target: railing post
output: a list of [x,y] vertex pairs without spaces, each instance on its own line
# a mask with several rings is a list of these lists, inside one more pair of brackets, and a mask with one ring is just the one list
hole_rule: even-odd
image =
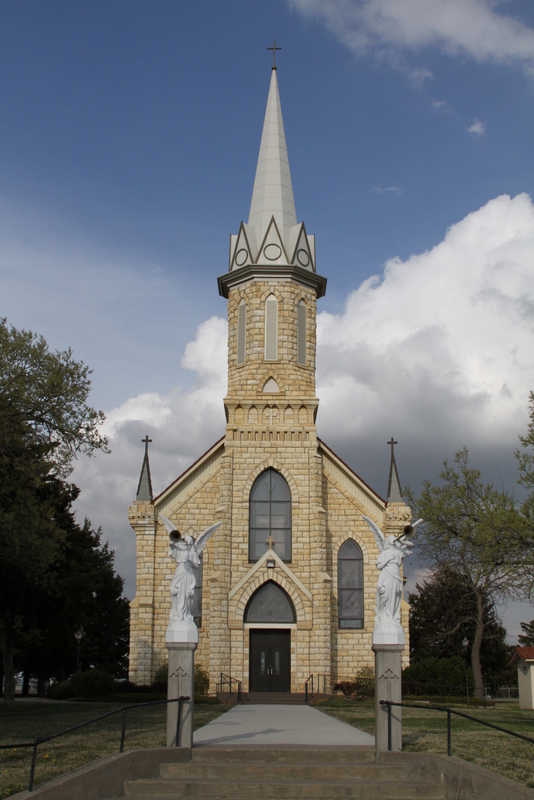
[[392,752],[392,707],[391,702],[387,702],[387,706],[388,720],[387,722],[388,726],[388,752]]
[[181,732],[182,710],[183,700],[181,696],[178,700],[177,726],[176,731],[176,746],[179,747],[181,746]]
[[449,707],[447,710],[447,755],[450,757],[452,754],[451,727],[451,712]]
[[33,745],[32,758],[28,790],[30,793],[33,789],[34,777],[37,753],[37,748],[39,743],[39,739],[35,739]]
[[306,680],[305,687],[305,702],[307,706],[309,704],[308,699],[308,683]]
[[123,753],[124,749],[125,734],[126,728],[126,717],[127,709],[125,708],[123,709],[122,722],[121,740],[120,745],[120,753]]

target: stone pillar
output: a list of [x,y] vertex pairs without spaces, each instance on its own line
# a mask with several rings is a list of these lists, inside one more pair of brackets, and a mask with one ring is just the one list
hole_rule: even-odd
[[181,747],[192,748],[193,740],[194,681],[194,652],[198,645],[194,642],[177,642],[167,641],[166,645],[169,655],[168,680],[168,690],[167,695],[168,699],[174,699],[183,696],[187,696],[191,699],[183,703],[180,725],[178,729],[178,719],[179,703],[167,703],[167,747],[173,747],[177,745],[177,728],[178,730],[178,741]]
[[129,680],[136,684],[151,684],[154,673],[153,653],[154,649],[154,624],[155,538],[154,505],[143,501],[135,501],[129,508],[128,513],[129,521],[136,535],[137,566],[136,571],[136,596],[131,606]]
[[[404,644],[383,644],[373,643],[372,648],[375,654],[375,743],[377,751],[388,751],[388,718],[387,707],[380,704],[380,700],[389,700],[395,702],[402,702],[401,661]],[[402,751],[402,708],[393,706],[391,716],[391,751]]]

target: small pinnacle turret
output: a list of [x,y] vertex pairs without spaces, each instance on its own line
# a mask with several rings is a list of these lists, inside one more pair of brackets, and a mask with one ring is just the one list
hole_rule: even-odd
[[136,495],[136,501],[153,503],[153,495],[151,478],[148,451],[148,445],[152,440],[147,436],[142,441],[145,445],[145,452],[141,472]]
[[387,503],[404,503],[394,453],[394,445],[398,443],[393,438],[387,443],[391,448],[391,456],[389,476],[387,496]]

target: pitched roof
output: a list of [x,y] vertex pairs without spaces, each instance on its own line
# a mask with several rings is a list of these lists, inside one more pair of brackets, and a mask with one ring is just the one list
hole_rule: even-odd
[[517,663],[518,660],[521,659],[525,661],[534,661],[534,647],[530,646],[521,647],[516,645],[515,652],[510,663],[512,664]]
[[217,441],[211,447],[194,462],[182,473],[174,480],[161,492],[154,498],[154,504],[158,503],[158,502],[182,481],[190,475],[200,465],[214,454],[217,449],[224,448],[224,444],[225,436],[223,436]]

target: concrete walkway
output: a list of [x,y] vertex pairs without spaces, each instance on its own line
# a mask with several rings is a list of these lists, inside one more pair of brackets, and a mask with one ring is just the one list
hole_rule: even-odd
[[302,745],[373,746],[375,737],[308,706],[247,704],[235,706],[227,712],[198,730],[193,734],[193,746],[234,745],[269,745],[274,746],[282,744]]

